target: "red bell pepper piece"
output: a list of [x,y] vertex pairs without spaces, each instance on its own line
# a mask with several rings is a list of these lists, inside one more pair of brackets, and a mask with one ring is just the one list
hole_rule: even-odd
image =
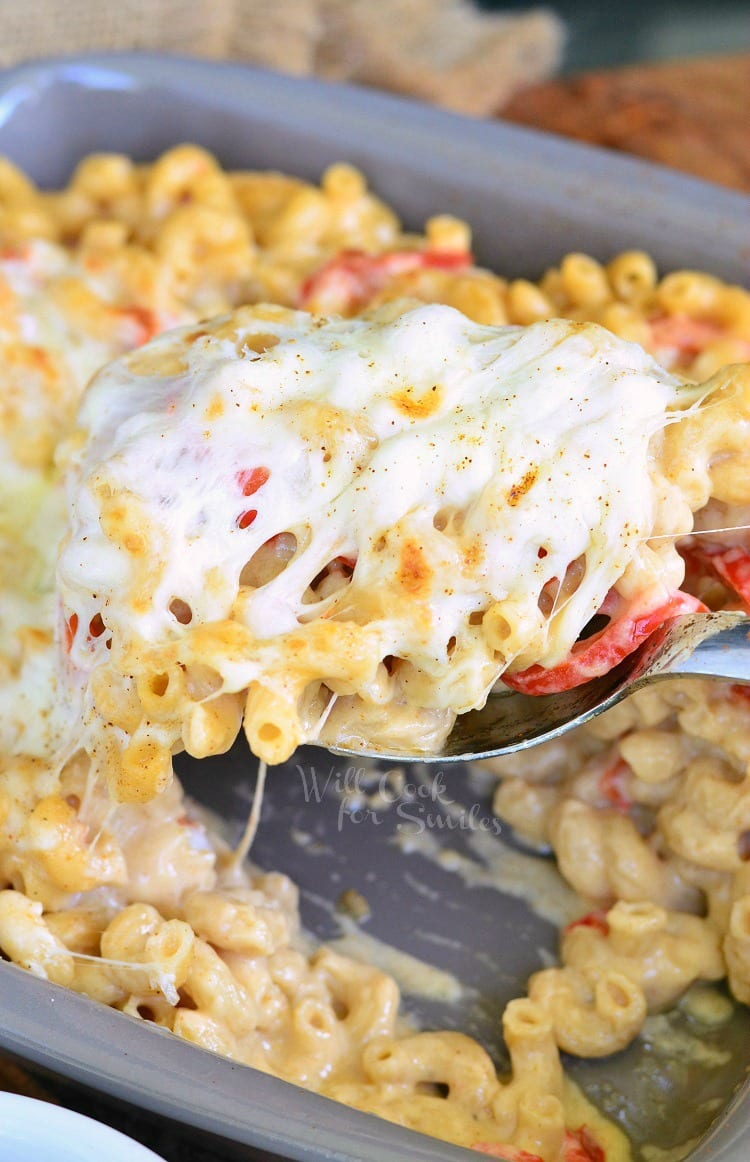
[[[503,681],[514,690],[533,695],[556,693],[573,688],[612,670],[654,632],[665,620],[684,613],[706,611],[706,607],[695,597],[678,590],[666,601],[645,611],[635,602],[626,605],[619,617],[615,614],[604,629],[574,645],[567,658],[557,665],[549,668],[536,664],[522,671],[503,675]],[[602,608],[608,610],[613,605],[611,593]]]

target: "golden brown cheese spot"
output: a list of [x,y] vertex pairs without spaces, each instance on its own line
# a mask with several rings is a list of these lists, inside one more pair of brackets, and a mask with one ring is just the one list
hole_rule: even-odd
[[[288,308],[271,303],[259,304],[238,308],[233,315],[233,330],[236,335],[238,329],[255,324],[260,320],[275,323],[289,324],[293,322],[294,314]],[[221,334],[223,325],[211,326],[211,334]]]
[[43,374],[50,375],[54,375],[54,368],[49,353],[41,347],[31,345],[28,349],[29,362]]
[[[223,318],[215,323],[208,323],[204,332],[205,337],[217,340],[228,340],[234,343],[238,343],[238,334],[240,327],[240,322],[237,318],[236,313],[229,318]],[[196,336],[199,336],[199,332],[195,332]]]
[[516,506],[534,484],[538,475],[538,468],[532,468],[525,473],[521,480],[511,486],[507,494],[507,504],[512,507]]
[[277,345],[280,341],[279,337],[270,333],[259,333],[242,337],[238,343],[238,352],[241,356],[245,351],[250,351],[261,354]]
[[433,572],[425,557],[421,546],[414,539],[408,539],[401,545],[399,568],[397,572],[397,580],[404,590],[414,596],[425,595],[429,593]]
[[440,407],[442,399],[442,391],[438,384],[430,386],[422,395],[417,395],[413,386],[408,386],[400,391],[392,394],[390,398],[395,407],[410,419],[415,420],[427,418],[436,412]]
[[182,352],[174,346],[164,347],[157,345],[150,350],[146,348],[140,349],[127,356],[127,365],[130,372],[136,376],[169,378],[178,376],[187,372],[188,364]]
[[212,397],[207,406],[204,413],[205,419],[209,421],[220,418],[224,414],[225,408],[224,401],[219,393],[215,393]]
[[372,450],[379,441],[364,414],[354,415],[331,405],[315,401],[301,400],[295,404],[294,411],[288,414],[287,421],[290,429],[309,446],[311,455],[320,455],[323,464],[328,464],[346,455],[352,474],[360,471],[367,462]]
[[138,615],[146,615],[149,611],[151,607],[151,600],[152,596],[151,591],[142,586],[140,589],[134,589],[131,599],[133,611]]
[[101,508],[100,517],[100,523],[102,530],[107,538],[115,543],[122,543],[127,530],[128,520],[128,513],[125,505],[107,497],[104,489],[109,486],[104,486],[101,490],[97,487],[96,491],[100,493]]
[[132,533],[127,533],[123,539],[123,543],[128,552],[135,556],[140,556],[144,554],[147,548],[145,540],[140,534]]
[[462,551],[463,567],[466,572],[474,572],[480,567],[485,557],[485,550],[484,545],[480,537],[477,537],[465,544]]

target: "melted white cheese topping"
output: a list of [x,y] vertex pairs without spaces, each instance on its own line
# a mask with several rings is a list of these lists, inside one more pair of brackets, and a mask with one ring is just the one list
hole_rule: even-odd
[[[230,617],[252,631],[259,648],[241,659],[211,660],[231,691],[257,680],[272,687],[295,662],[284,650],[285,639],[321,617],[368,626],[374,665],[389,654],[408,660],[419,680],[406,701],[460,712],[480,703],[508,664],[553,664],[563,657],[610,590],[635,562],[643,578],[642,546],[653,528],[659,493],[654,440],[676,398],[678,383],[639,348],[594,325],[558,320],[524,328],[480,326],[446,305],[402,306],[366,318],[327,321],[278,308],[248,308],[199,330],[178,330],[100,372],[85,397],[79,420],[84,437],[72,454],[71,531],[59,565],[59,588],[67,616],[74,612],[84,628],[99,613],[107,631],[94,639],[80,631],[73,642],[72,661],[83,679],[96,665],[133,661],[133,648],[173,643],[202,625]],[[258,550],[281,532],[295,535],[297,550],[281,573],[258,588],[240,588],[242,569]],[[583,556],[586,568],[577,587],[547,619],[538,610],[539,591]],[[338,556],[357,563],[350,584],[321,598],[310,584]],[[495,604],[510,624],[509,651],[488,648],[480,616]],[[165,366],[171,374],[137,374],[149,349],[153,367]],[[175,598],[190,610],[190,626],[175,620]]]

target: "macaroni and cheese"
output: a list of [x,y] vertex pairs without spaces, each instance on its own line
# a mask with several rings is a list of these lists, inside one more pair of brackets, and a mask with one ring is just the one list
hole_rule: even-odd
[[[70,523],[57,570],[67,678],[76,739],[94,753],[116,799],[144,799],[168,781],[175,745],[198,757],[229,749],[241,720],[253,751],[270,764],[283,761],[325,721],[325,738],[375,741],[396,730],[426,750],[443,738],[457,714],[482,704],[502,674],[515,683],[577,681],[612,661],[616,626],[650,621],[700,604],[678,589],[685,567],[668,534],[675,524],[690,527],[691,515],[661,455],[664,424],[677,423],[696,393],[659,369],[646,352],[595,325],[556,321],[519,328],[478,326],[454,309],[436,304],[414,308],[406,301],[353,320],[331,320],[274,307],[247,307],[214,323],[178,330],[109,366],[89,386],[71,442]],[[613,618],[604,655],[599,641],[570,656],[583,627],[604,608]]]
[[[211,829],[170,774],[173,748],[203,756],[228,747],[243,722],[254,749],[273,762],[316,729],[362,738],[399,726],[428,745],[500,678],[525,689],[561,688],[616,660],[656,619],[682,608],[749,607],[750,391],[750,361],[750,294],[705,275],[681,271],[659,278],[648,256],[631,251],[605,265],[571,254],[537,283],[500,277],[474,266],[466,224],[440,216],[409,236],[351,166],[332,166],[319,188],[280,174],[224,173],[206,151],[183,145],[146,167],[112,154],[85,159],[63,192],[41,193],[7,162],[0,170],[0,285],[2,342],[0,556],[0,951],[31,971],[228,1056],[376,1114],[512,1162],[616,1162],[629,1156],[627,1143],[564,1078],[559,1051],[593,1058],[619,1050],[695,982],[726,979],[739,1002],[750,998],[750,702],[743,686],[670,683],[632,698],[567,741],[498,761],[497,812],[531,840],[554,849],[561,873],[581,896],[581,917],[562,933],[560,965],[538,971],[501,1017],[513,1073],[500,1079],[488,1054],[466,1035],[405,1027],[394,980],[325,946],[311,954],[300,939],[295,887],[283,874],[250,872]],[[82,398],[89,375],[118,356]],[[593,616],[609,623],[578,639]],[[502,459],[502,427],[513,441]]]

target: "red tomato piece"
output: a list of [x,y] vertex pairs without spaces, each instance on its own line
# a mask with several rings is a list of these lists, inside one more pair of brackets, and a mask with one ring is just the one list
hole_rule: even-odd
[[256,492],[267,482],[270,477],[270,470],[265,467],[256,467],[256,468],[239,471],[236,475],[237,482],[241,490],[243,495],[247,497],[252,495]]
[[685,554],[692,564],[698,563],[713,572],[727,587],[735,592],[746,608],[750,611],[750,552],[738,544],[725,548],[702,541],[697,544],[692,544],[685,550]]
[[590,912],[570,923],[563,930],[563,935],[571,931],[576,928],[583,927],[592,928],[598,931],[606,937],[609,933],[609,927],[604,910],[598,909]]
[[364,306],[394,277],[420,269],[462,270],[470,267],[474,259],[468,251],[428,251],[412,250],[394,251],[379,255],[372,255],[356,250],[346,250],[327,262],[304,281],[300,291],[299,305],[305,309],[310,303],[335,311],[354,311]]
[[73,612],[64,624],[64,646],[65,652],[70,652],[77,632],[79,621],[78,614]]
[[626,784],[630,769],[628,765],[618,754],[603,772],[598,781],[598,789],[611,806],[622,812],[627,812],[632,804],[631,800],[626,791]]
[[[236,479],[243,496],[248,497],[257,492],[270,478],[270,470],[264,466],[251,469],[242,470],[236,473]],[[251,526],[258,514],[257,509],[248,509],[241,513],[237,520],[237,527],[245,529]]]
[[[608,626],[596,634],[575,644],[567,658],[556,666],[546,668],[537,664],[513,674],[503,675],[503,681],[514,690],[533,695],[556,693],[573,688],[612,670],[654,632],[664,621],[683,613],[706,611],[706,607],[696,598],[677,589],[667,601],[650,609],[642,610],[635,602],[625,606],[620,615],[614,614]],[[609,612],[612,605],[610,593],[601,610]]]
[[16,262],[25,261],[30,257],[30,249],[29,245],[23,245],[19,243],[14,245],[8,245],[0,248],[0,261]]
[[689,358],[695,356],[711,343],[723,337],[726,333],[725,329],[714,323],[697,319],[685,314],[659,316],[650,320],[651,342],[655,347],[675,349],[681,354]]
[[605,1150],[598,1144],[585,1125],[576,1130],[566,1130],[563,1151],[564,1162],[606,1162]]
[[253,509],[249,509],[241,514],[237,521],[237,526],[241,529],[245,529],[251,526],[257,516],[257,510]]
[[122,320],[133,325],[133,332],[129,339],[136,347],[144,344],[157,335],[162,330],[157,313],[149,308],[134,305],[118,309],[117,313]]

